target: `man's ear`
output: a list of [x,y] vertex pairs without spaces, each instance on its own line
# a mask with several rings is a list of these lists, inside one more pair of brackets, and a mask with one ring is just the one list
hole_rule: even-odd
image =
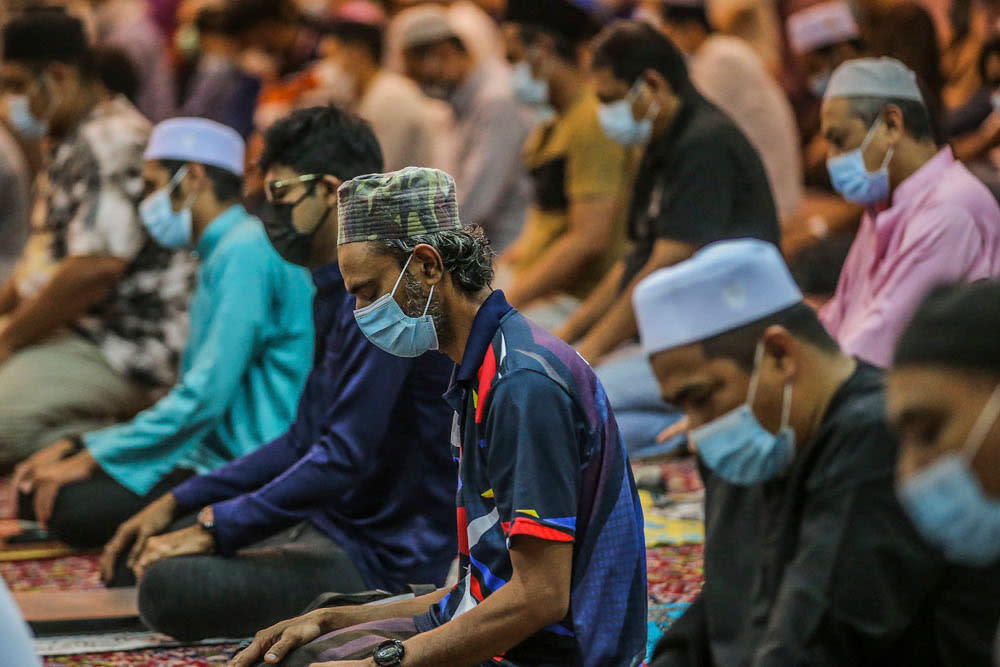
[[640,77],[643,82],[648,88],[652,94],[658,97],[662,95],[673,95],[674,92],[668,81],[664,78],[662,74],[654,69],[648,68],[642,73]]
[[325,191],[324,200],[327,206],[331,208],[337,206],[338,199],[337,192],[341,184],[341,181],[332,175],[326,174],[321,178],[321,183],[324,187]]
[[179,192],[188,197],[192,193],[202,192],[212,187],[211,181],[204,166],[198,163],[186,163],[187,171],[186,177],[182,179],[178,187]]
[[798,358],[800,350],[800,346],[793,336],[785,327],[778,325],[772,325],[765,330],[763,338],[766,359],[772,359],[776,370],[783,375],[786,381],[792,381],[797,375],[799,367]]
[[905,121],[901,108],[894,104],[888,104],[882,113],[882,121],[885,128],[887,143],[891,146],[896,146],[906,133]]
[[443,279],[445,271],[442,258],[435,248],[427,244],[418,244],[414,250],[414,258],[410,266],[418,279],[429,285],[435,285]]

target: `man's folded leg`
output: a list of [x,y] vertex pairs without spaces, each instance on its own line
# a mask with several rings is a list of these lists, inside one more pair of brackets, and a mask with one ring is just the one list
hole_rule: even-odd
[[[365,659],[370,657],[377,646],[385,640],[397,640],[404,641],[420,632],[417,627],[413,618],[395,618],[370,622],[336,631],[320,637],[292,652],[280,663],[282,667],[305,667],[315,662]],[[267,663],[258,663],[262,667],[267,667]]]
[[0,366],[0,468],[11,467],[40,449],[67,435],[80,434],[127,419],[150,403],[148,392],[139,388],[111,368],[97,347],[77,334],[65,334],[20,350]]
[[[184,469],[175,470],[144,496],[140,496],[120,484],[99,468],[89,479],[68,484],[59,490],[48,524],[49,530],[60,540],[77,549],[94,549],[104,546],[121,524],[156,499],[192,475],[192,471]],[[33,494],[19,496],[19,518],[34,521]]]
[[169,558],[158,561],[150,566],[139,583],[139,609],[143,621],[153,629],[183,640],[191,640],[212,637],[250,637],[260,630],[301,613],[318,594],[328,591],[352,593],[367,589],[363,579],[346,552],[310,523],[303,523],[238,552],[235,557],[204,555]]

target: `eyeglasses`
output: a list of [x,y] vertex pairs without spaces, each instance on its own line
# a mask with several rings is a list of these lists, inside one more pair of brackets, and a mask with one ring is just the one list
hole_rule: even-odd
[[[308,196],[319,182],[326,175],[313,173],[292,178],[272,181],[266,183],[264,188],[266,198],[269,203],[281,202],[295,186],[301,184],[306,184],[307,188],[302,198]],[[340,179],[334,178],[338,187],[341,183]]]

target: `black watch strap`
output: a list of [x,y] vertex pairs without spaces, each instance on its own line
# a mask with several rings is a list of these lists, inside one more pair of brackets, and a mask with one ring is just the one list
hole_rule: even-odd
[[383,667],[389,667],[401,665],[405,652],[405,648],[403,642],[398,640],[387,640],[378,645],[373,654],[373,659],[376,665]]

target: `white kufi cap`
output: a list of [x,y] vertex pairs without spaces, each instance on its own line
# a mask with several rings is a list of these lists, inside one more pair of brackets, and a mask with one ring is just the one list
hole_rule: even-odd
[[736,239],[710,244],[679,264],[656,271],[640,282],[633,293],[633,302],[643,348],[648,355],[701,341],[751,323],[788,308],[802,301],[802,296],[778,249],[770,243],[754,239]]
[[244,174],[244,162],[245,144],[240,134],[230,127],[208,119],[192,117],[181,117],[166,120],[156,125],[153,130],[144,155],[144,160],[175,160],[185,162],[191,162],[218,167],[239,176]]
[[915,73],[897,60],[888,57],[864,58],[847,61],[834,70],[823,99],[843,97],[865,97],[888,98],[917,101],[923,103],[923,99]]

